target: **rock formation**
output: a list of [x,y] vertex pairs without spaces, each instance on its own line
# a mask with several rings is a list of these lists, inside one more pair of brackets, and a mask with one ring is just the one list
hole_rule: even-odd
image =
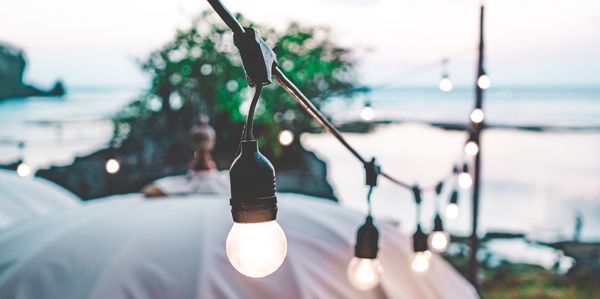
[[0,42],[0,99],[35,96],[59,96],[65,93],[64,83],[57,81],[52,89],[45,91],[23,82],[23,77],[27,62],[24,51],[13,46]]

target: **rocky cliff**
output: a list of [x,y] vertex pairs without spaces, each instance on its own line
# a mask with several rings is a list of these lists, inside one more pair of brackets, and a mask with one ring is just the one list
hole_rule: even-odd
[[65,90],[62,82],[57,81],[52,89],[45,91],[28,84],[23,81],[23,78],[27,62],[24,51],[13,46],[0,42],[0,99],[33,96],[59,96],[64,94]]

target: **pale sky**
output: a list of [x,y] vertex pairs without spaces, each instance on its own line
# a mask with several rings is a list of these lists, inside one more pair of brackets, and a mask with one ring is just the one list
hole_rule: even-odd
[[[3,0],[0,16],[0,40],[24,48],[29,60],[27,79],[48,86],[57,78],[62,78],[68,86],[146,86],[148,82],[135,63],[135,58],[144,56],[173,37],[176,28],[185,28],[191,17],[209,5],[204,0],[105,0],[101,1],[69,0]],[[418,85],[437,84],[442,69],[435,67],[428,71],[415,76],[397,77],[408,69],[421,64],[438,60],[448,54],[462,51],[476,45],[478,0],[308,0],[300,1],[278,0],[224,0],[232,12],[240,12],[258,23],[280,27],[290,21],[330,26],[335,34],[335,38],[343,44],[357,49],[362,83],[373,84],[390,81],[405,85]],[[487,69],[496,85],[600,85],[600,0],[487,0]],[[475,69],[475,53],[450,62],[450,76],[459,84],[471,84]]]

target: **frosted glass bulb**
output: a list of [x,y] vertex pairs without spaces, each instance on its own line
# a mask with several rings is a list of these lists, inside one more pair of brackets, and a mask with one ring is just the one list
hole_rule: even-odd
[[105,168],[106,172],[110,174],[114,174],[118,172],[120,169],[120,164],[116,159],[112,158],[106,161]]
[[468,173],[462,172],[464,173],[459,174],[458,179],[458,183],[461,188],[465,189],[470,188],[473,182],[472,183],[472,179],[469,173]]
[[480,88],[486,90],[484,89],[488,89],[491,85],[491,80],[489,76],[485,74],[482,74],[478,79],[477,83]]
[[278,223],[274,220],[260,223],[234,223],[227,237],[226,244],[226,251],[228,259],[235,269],[246,276],[257,278],[266,276],[277,270],[283,262],[287,253],[287,241],[284,232]]
[[428,242],[429,248],[431,248],[434,252],[441,253],[446,251],[449,245],[450,241],[450,237],[448,233],[444,231],[433,231],[428,237]]
[[457,204],[453,203],[451,203],[446,206],[445,213],[446,218],[452,220],[456,219],[458,216],[459,212]]
[[440,80],[439,85],[439,89],[444,92],[448,92],[452,90],[453,88],[453,83],[451,79],[447,77],[444,77]]
[[471,113],[470,118],[472,122],[477,123],[481,123],[484,119],[484,113],[482,109],[476,108]]
[[479,147],[476,142],[472,141],[468,141],[465,145],[464,150],[465,154],[469,155],[470,156],[474,156],[478,153],[479,149]]
[[16,170],[18,176],[23,177],[29,176],[31,173],[31,169],[29,165],[23,162],[19,164]]
[[373,108],[369,106],[366,106],[362,108],[361,113],[361,118],[366,121],[369,121],[373,119],[375,114],[374,110]]
[[279,133],[278,137],[279,143],[284,146],[288,146],[293,143],[294,137],[294,133],[289,130],[283,130]]
[[363,258],[353,257],[349,264],[347,271],[347,275],[350,282],[356,289],[365,291],[373,288],[379,284],[383,270],[383,269],[378,259],[367,259]]
[[428,270],[430,262],[426,252],[415,252],[413,258],[413,260],[411,266],[414,272],[425,272]]

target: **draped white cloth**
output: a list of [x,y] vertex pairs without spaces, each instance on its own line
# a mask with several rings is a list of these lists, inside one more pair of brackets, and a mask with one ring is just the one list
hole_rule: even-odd
[[0,232],[14,225],[27,220],[37,218],[43,215],[51,213],[55,211],[78,206],[80,203],[79,197],[53,183],[41,178],[22,178],[16,175],[14,171],[0,170]]
[[[301,195],[279,194],[279,209],[278,220],[287,235],[288,243],[288,254],[282,266],[272,275],[259,279],[248,278],[239,273],[229,264],[225,252],[225,239],[232,224],[228,197],[223,195],[203,195],[173,196],[163,200],[144,200],[141,195],[135,194],[100,200],[74,208],[58,210],[0,232],[0,298],[25,299],[59,298],[63,299],[178,298],[242,298],[246,299],[285,298],[476,298],[477,294],[468,282],[440,257],[434,255],[428,273],[416,274],[410,268],[412,251],[410,237],[403,235],[394,226],[381,222],[377,222],[381,235],[379,256],[385,272],[380,287],[368,292],[356,291],[346,279],[346,267],[352,256],[356,230],[365,216],[328,201]],[[39,193],[36,198],[40,201],[46,195]]]
[[213,170],[197,171],[190,171],[185,175],[171,176],[162,178],[155,181],[152,184],[166,194],[169,195],[202,194],[223,194],[227,195],[230,193],[229,176],[229,172],[212,169]]

